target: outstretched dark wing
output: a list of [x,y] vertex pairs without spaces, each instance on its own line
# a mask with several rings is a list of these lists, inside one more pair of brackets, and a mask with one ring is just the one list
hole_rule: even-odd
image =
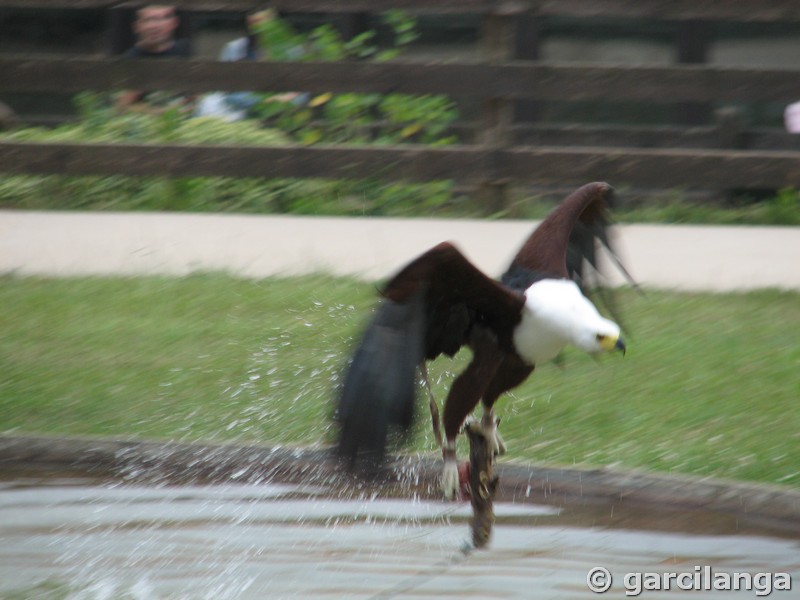
[[636,288],[635,282],[622,264],[614,248],[610,230],[610,210],[613,205],[614,189],[606,183],[594,182],[583,186],[570,195],[543,220],[520,249],[502,278],[503,282],[516,289],[525,289],[539,279],[553,276],[573,279],[587,295],[593,289],[617,322],[619,317],[612,294],[600,286],[596,275],[601,271],[597,260],[602,247],[629,282]]
[[353,357],[340,395],[337,416],[340,426],[339,453],[353,464],[362,456],[374,461],[382,460],[390,429],[408,430],[413,420],[416,388],[416,366],[426,358],[430,360],[443,353],[453,355],[468,341],[470,330],[477,323],[492,330],[501,346],[511,347],[513,329],[520,319],[525,300],[523,295],[488,277],[471,263],[451,244],[443,243],[426,252],[404,267],[382,290],[383,299],[365,332]]
[[610,212],[614,207],[614,190],[605,184],[588,184],[592,186],[599,186],[589,206],[583,211],[572,229],[567,246],[566,262],[568,275],[584,289],[595,287],[596,283],[592,275],[601,272],[598,260],[598,251],[604,249],[615,265],[632,286],[638,286],[624,266],[616,251],[611,228]]
[[[596,263],[596,239],[602,239],[607,244],[608,208],[613,189],[606,183],[592,183],[583,186],[567,197],[539,224],[522,246],[512,261],[504,278],[514,276],[518,278],[514,285],[524,289],[538,279],[546,277],[582,277],[584,257]],[[525,281],[526,274],[531,281]]]

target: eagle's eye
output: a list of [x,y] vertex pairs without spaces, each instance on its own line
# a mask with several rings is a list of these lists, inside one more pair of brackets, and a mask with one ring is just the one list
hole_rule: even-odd
[[607,336],[603,334],[597,334],[596,337],[597,342],[602,344],[606,339],[609,336]]

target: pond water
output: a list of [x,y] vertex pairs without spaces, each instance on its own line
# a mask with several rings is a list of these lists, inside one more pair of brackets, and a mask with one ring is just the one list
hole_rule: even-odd
[[[756,598],[764,593],[767,578],[753,578],[758,573],[785,573],[800,587],[800,540],[736,527],[702,527],[703,515],[689,520],[658,516],[649,529],[647,515],[636,518],[612,507],[558,507],[528,503],[496,503],[497,519],[489,549],[477,551],[468,547],[470,506],[420,499],[381,498],[374,493],[345,497],[321,486],[268,483],[257,485],[140,485],[88,478],[7,474],[0,482],[0,598],[171,599],[356,598],[482,598],[573,599],[592,597],[586,578],[593,567],[606,567],[613,577],[612,597],[626,597],[625,591],[635,591],[636,573],[687,573],[700,589],[678,592],[687,599],[721,595],[703,589],[703,576],[748,573],[752,586],[726,596]],[[772,591],[772,598],[797,598],[797,589]],[[769,576],[773,587],[787,584]]]

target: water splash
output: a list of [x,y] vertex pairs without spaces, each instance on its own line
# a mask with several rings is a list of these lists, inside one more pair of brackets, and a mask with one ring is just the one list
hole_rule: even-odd
[[[111,599],[184,600],[345,597],[366,598],[401,590],[444,599],[468,596],[493,597],[500,586],[511,597],[529,597],[532,588],[547,597],[559,597],[563,589],[581,585],[598,555],[611,570],[662,571],[680,556],[724,570],[772,569],[800,576],[800,548],[793,539],[699,534],[692,523],[687,534],[676,528],[653,531],[597,526],[597,515],[585,506],[584,526],[568,520],[562,525],[554,509],[527,504],[496,504],[498,520],[491,549],[483,554],[461,551],[467,532],[468,506],[426,501],[422,498],[388,499],[363,486],[351,501],[329,496],[329,489],[287,485],[148,486],[106,485],[83,478],[72,483],[62,478],[53,483],[28,481],[0,486],[0,504],[5,518],[0,524],[0,596],[35,597],[18,591],[56,589],[52,597],[92,600]],[[502,576],[497,576],[497,560],[502,560]]]

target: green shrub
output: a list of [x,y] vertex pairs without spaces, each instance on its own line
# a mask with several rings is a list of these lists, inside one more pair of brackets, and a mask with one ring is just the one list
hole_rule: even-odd
[[[453,185],[447,181],[422,184],[385,183],[370,181],[305,179],[301,180],[213,177],[189,177],[183,178],[111,176],[10,175],[0,177],[0,207],[23,209],[130,210],[180,210],[184,211],[408,216],[437,210],[438,206],[447,207]],[[171,143],[259,145],[270,146],[289,144],[287,136],[278,130],[262,128],[254,120],[230,123],[214,118],[174,119],[174,115],[118,114],[100,109],[75,122],[50,129],[33,127],[0,134],[0,139],[11,141],[42,142]],[[86,106],[96,101],[84,94],[79,101]]]
[[[448,129],[458,116],[452,100],[442,95],[373,94],[335,93],[320,94],[301,104],[273,100],[282,94],[259,94],[260,100],[251,111],[271,126],[279,129],[300,143],[363,143],[374,142],[383,144],[411,142],[441,145],[455,142]],[[262,23],[259,28],[260,41],[270,60],[332,61],[363,60],[386,61],[397,57],[405,47],[417,38],[416,21],[401,11],[388,11],[382,18],[394,36],[390,48],[382,49],[374,45],[375,31],[366,31],[346,41],[332,25],[321,25],[305,36],[294,32],[288,24],[276,18]]]
[[800,191],[793,188],[784,188],[773,198],[764,203],[763,211],[764,213],[764,222],[785,225],[800,225]]

